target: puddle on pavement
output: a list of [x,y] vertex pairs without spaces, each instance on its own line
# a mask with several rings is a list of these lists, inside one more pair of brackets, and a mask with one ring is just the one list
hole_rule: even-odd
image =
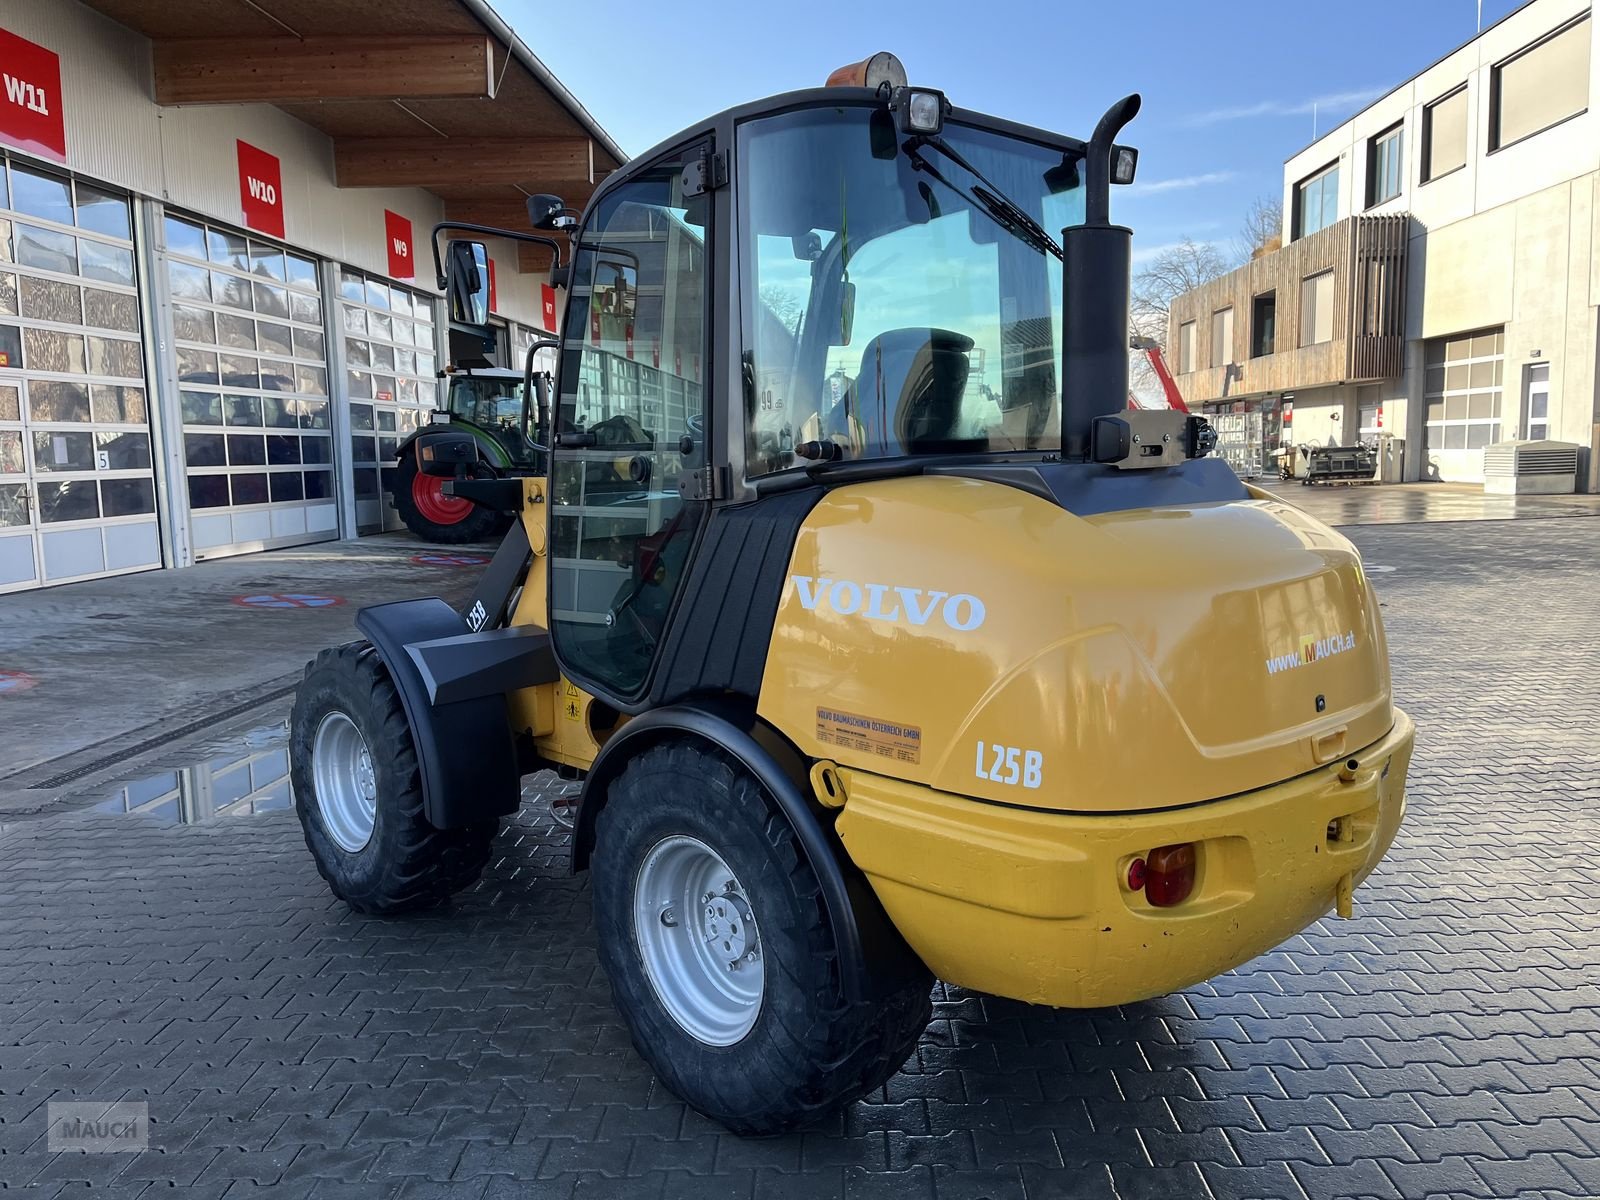
[[[103,799],[87,807],[89,811],[135,817],[160,826],[177,826],[292,809],[293,797],[289,776],[287,724],[282,722],[257,728],[201,746],[198,761],[118,786]],[[522,788],[523,797],[539,799],[558,823],[571,829],[577,784],[556,784],[548,773],[525,777]]]
[[155,774],[117,787],[107,798],[91,806],[91,811],[134,816],[161,825],[197,824],[221,818],[290,809],[292,804],[287,747],[288,735],[285,723],[263,726],[200,748],[205,757],[191,764]]

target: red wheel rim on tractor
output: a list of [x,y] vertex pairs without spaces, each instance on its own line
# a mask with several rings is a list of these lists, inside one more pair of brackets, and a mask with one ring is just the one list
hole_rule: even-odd
[[423,518],[436,525],[453,525],[466,519],[473,507],[471,501],[443,493],[443,479],[418,472],[413,476],[412,496],[416,509]]

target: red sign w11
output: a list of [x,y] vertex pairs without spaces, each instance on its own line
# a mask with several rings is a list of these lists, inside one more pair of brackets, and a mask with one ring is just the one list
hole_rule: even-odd
[[0,141],[37,155],[64,163],[66,159],[66,144],[60,82],[60,62],[58,54],[0,28],[0,81],[5,89],[0,104]]

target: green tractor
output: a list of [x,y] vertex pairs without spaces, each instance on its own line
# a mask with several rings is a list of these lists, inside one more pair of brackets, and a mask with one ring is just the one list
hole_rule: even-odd
[[525,391],[524,372],[490,366],[449,371],[441,375],[440,404],[429,421],[399,443],[391,502],[408,529],[428,543],[459,544],[500,538],[510,526],[514,515],[449,493],[444,480],[420,470],[414,444],[423,433],[447,431],[468,434],[477,445],[478,461],[466,471],[470,478],[513,478],[545,474],[545,452],[540,434],[540,416]]

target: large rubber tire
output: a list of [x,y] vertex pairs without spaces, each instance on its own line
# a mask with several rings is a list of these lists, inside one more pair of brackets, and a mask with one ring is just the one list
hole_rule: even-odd
[[[290,763],[296,810],[318,870],[335,895],[363,914],[393,914],[432,907],[478,880],[490,857],[498,819],[460,830],[440,830],[427,823],[415,747],[399,695],[377,652],[367,643],[357,642],[321,652],[307,667],[290,718]],[[353,722],[369,752],[376,779],[376,806],[370,838],[358,851],[347,850],[332,836],[316,792],[313,754],[317,732],[329,715],[341,713]]]
[[494,539],[504,533],[513,518],[509,515],[475,504],[457,521],[447,523],[431,519],[420,510],[414,489],[430,479],[420,473],[413,454],[405,453],[398,460],[392,501],[396,511],[409,530],[424,541],[440,544],[455,545]]
[[[842,992],[837,950],[818,882],[789,823],[753,777],[729,757],[699,742],[680,740],[657,744],[639,755],[610,787],[599,817],[591,869],[599,955],[635,1048],[669,1088],[692,1107],[740,1135],[772,1134],[803,1127],[884,1084],[910,1056],[931,1016],[931,974],[909,981],[884,999],[848,1003]],[[634,892],[642,865],[652,849],[675,834],[696,838],[719,854],[743,888],[759,932],[765,987],[754,1025],[733,1045],[713,1046],[694,1036],[664,1007],[643,965],[633,917]]]

